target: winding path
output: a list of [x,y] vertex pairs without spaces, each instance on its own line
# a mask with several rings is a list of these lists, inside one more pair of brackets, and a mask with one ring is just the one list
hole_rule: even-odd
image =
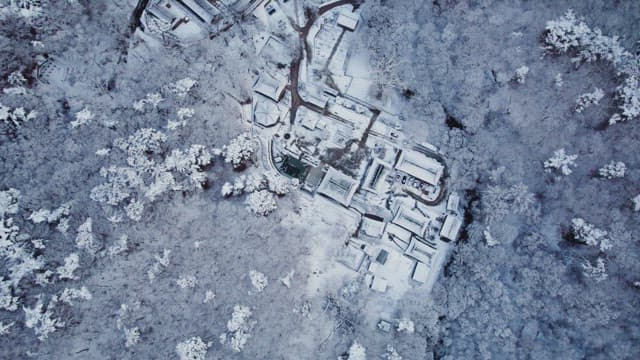
[[294,124],[297,111],[300,106],[304,106],[316,112],[323,113],[325,110],[317,106],[302,99],[298,91],[300,65],[306,54],[308,64],[313,56],[311,49],[308,45],[306,39],[311,28],[317,19],[327,12],[332,10],[337,7],[345,5],[352,5],[357,9],[365,0],[339,0],[332,3],[319,7],[317,14],[307,11],[305,15],[307,16],[306,22],[303,27],[298,26],[294,21],[291,21],[292,28],[298,33],[302,45],[297,52],[296,57],[293,61],[290,67],[290,82],[289,89],[291,93],[290,124]]

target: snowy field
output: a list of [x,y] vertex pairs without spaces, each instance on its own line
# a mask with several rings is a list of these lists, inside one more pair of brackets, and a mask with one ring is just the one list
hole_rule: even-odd
[[[639,359],[640,351],[640,3],[636,1],[441,1],[385,0],[344,1],[296,0],[248,1],[0,0],[0,287],[0,359]],[[291,133],[297,116],[321,107],[336,121],[348,116],[358,119],[393,119],[385,127],[408,143],[437,145],[445,164],[444,189],[461,194],[465,225],[457,241],[441,244],[428,284],[421,285],[406,278],[417,264],[387,244],[377,244],[391,253],[387,266],[374,271],[390,283],[386,292],[373,291],[367,270],[354,271],[340,262],[361,221],[353,207],[363,206],[358,194],[351,209],[304,189],[311,183],[289,178],[275,172],[273,152]],[[371,140],[366,122],[349,131],[337,126],[297,133],[323,134],[316,158],[362,177]],[[319,83],[333,80],[344,96],[338,105]],[[261,116],[278,125],[257,126],[252,110],[273,100],[279,105],[259,107]],[[348,30],[352,8],[359,21],[354,31]],[[428,215],[435,220],[444,206],[436,205]],[[345,143],[347,152],[330,148]]]

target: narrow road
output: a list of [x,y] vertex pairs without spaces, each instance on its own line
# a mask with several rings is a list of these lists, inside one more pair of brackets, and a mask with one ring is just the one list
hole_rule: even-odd
[[327,12],[332,10],[337,7],[350,4],[357,9],[365,0],[340,0],[320,7],[317,13],[306,11],[307,20],[304,26],[300,27],[292,21],[292,26],[298,34],[302,45],[299,49],[290,67],[290,84],[289,89],[291,92],[290,125],[294,124],[297,111],[300,106],[304,106],[317,112],[323,113],[324,109],[305,101],[301,98],[298,90],[300,65],[306,54],[308,64],[313,56],[311,49],[307,43],[306,39],[311,28],[317,19]]

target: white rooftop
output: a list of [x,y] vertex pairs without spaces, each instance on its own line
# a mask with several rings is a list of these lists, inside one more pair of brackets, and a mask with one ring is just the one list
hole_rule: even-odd
[[279,79],[264,72],[256,81],[253,86],[253,90],[275,101],[279,101],[283,94],[287,83],[285,79]]
[[404,254],[426,264],[430,264],[432,258],[435,254],[437,250],[434,248],[420,241],[416,237],[412,237],[411,242],[405,251]]
[[317,192],[326,196],[340,203],[345,206],[349,206],[355,192],[356,192],[358,185],[357,181],[333,168],[329,168],[322,181],[317,191]]
[[341,11],[338,16],[337,23],[341,26],[349,30],[355,30],[359,21],[359,17],[358,14],[348,11],[344,10],[346,11]]
[[414,150],[403,150],[395,166],[396,169],[412,176],[431,185],[438,185],[444,171],[444,167],[441,163],[434,159]]
[[385,225],[384,221],[372,218],[367,216],[363,216],[360,227],[362,232],[369,236],[376,237],[380,237],[383,233]]
[[417,262],[413,272],[412,279],[420,283],[424,283],[427,281],[429,273],[429,267],[425,264],[421,262]]
[[446,210],[450,212],[457,213],[458,213],[459,210],[460,198],[456,193],[451,193],[448,198]]
[[456,216],[451,215],[447,215],[441,230],[440,232],[440,236],[445,239],[451,241],[456,241],[460,231],[462,225],[462,221]]
[[277,124],[281,117],[281,111],[276,104],[270,100],[263,98],[258,98],[255,100],[254,117],[255,121],[262,126],[269,127]]
[[372,281],[370,286],[372,290],[380,292],[386,292],[388,283],[387,280],[377,276],[375,276]]
[[397,210],[394,217],[393,222],[394,223],[410,231],[414,234],[420,237],[424,237],[430,222],[428,217],[425,216],[417,210],[408,208],[401,205]]

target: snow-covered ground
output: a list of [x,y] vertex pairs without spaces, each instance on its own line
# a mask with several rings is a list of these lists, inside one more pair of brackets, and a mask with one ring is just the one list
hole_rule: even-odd
[[[0,96],[0,359],[173,359],[190,355],[206,359],[357,359],[365,350],[367,358],[439,359],[514,358],[557,359],[636,359],[640,357],[638,304],[640,251],[638,119],[632,117],[638,96],[633,74],[637,74],[639,3],[632,1],[388,1],[366,0],[359,6],[360,22],[356,31],[342,34],[348,60],[339,86],[350,86],[347,94],[396,116],[381,114],[389,126],[375,130],[402,133],[401,142],[435,144],[446,155],[445,186],[466,196],[466,228],[458,242],[441,246],[442,272],[422,286],[407,280],[408,258],[391,251],[386,265],[373,270],[389,283],[385,294],[369,288],[367,271],[357,272],[339,262],[342,250],[357,232],[357,214],[326,198],[297,189],[272,173],[266,138],[287,132],[287,121],[268,129],[250,123],[254,82],[263,70],[288,77],[297,54],[307,55],[297,31],[324,1],[270,0],[277,12],[269,16],[262,1],[255,13],[231,18],[230,26],[188,43],[143,32],[132,18],[137,1],[29,1],[0,3]],[[325,158],[361,177],[367,145],[386,141],[369,138],[345,152],[333,152]],[[550,20],[580,31],[567,52],[551,47],[545,29]],[[302,62],[300,82],[310,86],[327,75]],[[261,53],[254,39],[268,32],[278,41]],[[231,12],[252,9],[251,1],[220,1]],[[286,89],[282,99],[292,101],[292,89]],[[342,59],[344,48],[336,48],[335,59]],[[571,7],[577,18],[563,16]],[[364,207],[357,195],[353,206]]]

